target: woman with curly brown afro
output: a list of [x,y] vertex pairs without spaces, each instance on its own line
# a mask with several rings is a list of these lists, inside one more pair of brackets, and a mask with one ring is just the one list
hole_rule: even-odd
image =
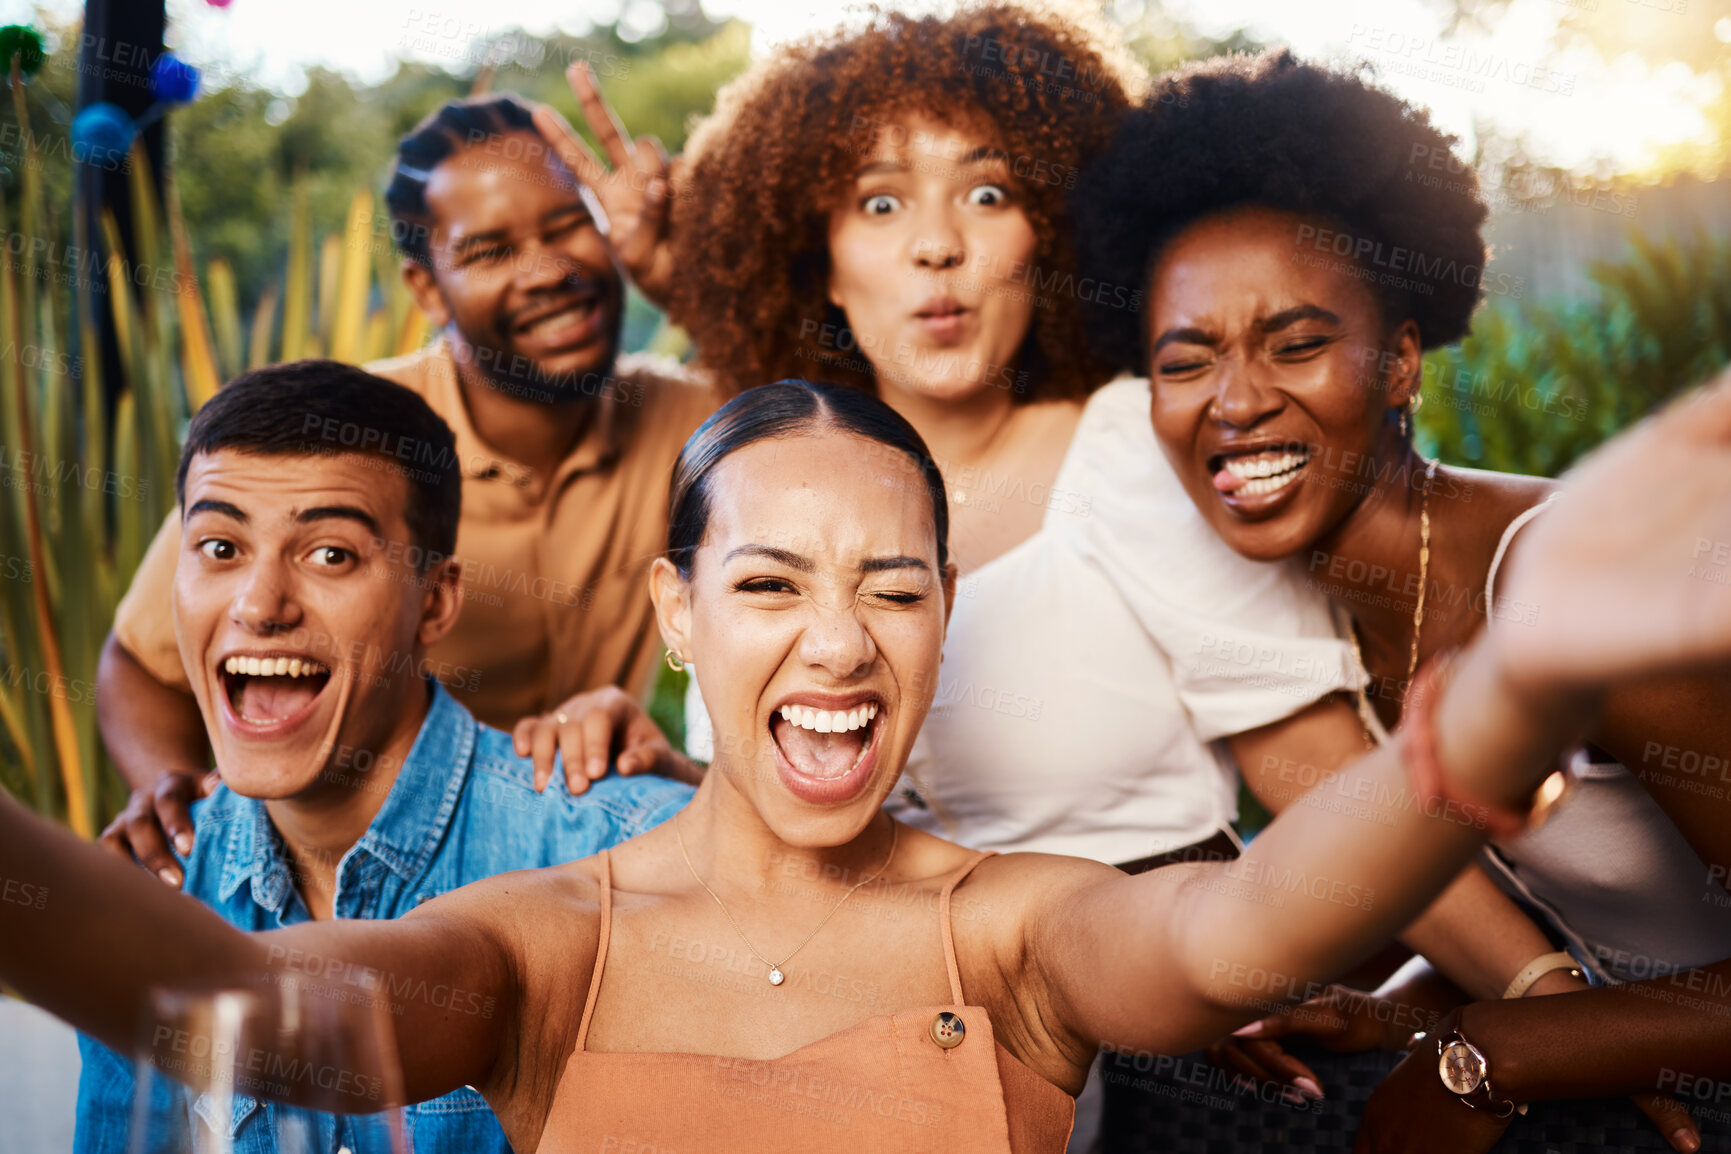
[[[1555,481],[1444,466],[1417,451],[1409,428],[1426,376],[1422,352],[1461,339],[1484,292],[1516,287],[1487,263],[1484,202],[1472,169],[1452,161],[1454,143],[1421,112],[1363,77],[1274,53],[1203,62],[1162,80],[1158,98],[1130,116],[1076,192],[1081,252],[1089,272],[1147,288],[1139,314],[1098,312],[1099,348],[1152,379],[1152,429],[1201,516],[1240,554],[1267,563],[1301,562],[1332,601],[1359,665],[1358,715],[1366,741],[1381,744],[1403,716],[1416,669],[1486,632],[1526,632],[1550,609],[1512,600],[1498,567],[1525,526],[1544,523]],[[1273,1043],[1274,1036],[1322,1034],[1335,1049],[1404,1048],[1414,1027],[1442,1018],[1369,1100],[1354,1150],[1484,1152],[1512,1125],[1510,1148],[1622,1146],[1696,1151],[1702,1138],[1676,1099],[1656,1095],[1731,1076],[1731,906],[1719,864],[1731,860],[1731,801],[1664,759],[1665,752],[1731,747],[1731,690],[1718,675],[1630,686],[1607,695],[1576,758],[1573,796],[1543,830],[1496,828],[1485,867],[1548,919],[1551,937],[1511,935],[1476,1002],[1410,974],[1383,999],[1335,991],[1318,1004],[1270,1020],[1220,1053],[1240,1072],[1320,1089],[1315,1072]],[[1313,1133],[1351,1141],[1352,1121],[1320,1102],[1307,1115],[1275,1110],[1287,1139],[1311,1149]],[[1241,759],[1248,783],[1276,809],[1299,798],[1282,761]],[[1151,1086],[1143,1123],[1173,1118],[1164,1083]],[[1437,945],[1434,961],[1484,935],[1474,924]],[[1630,1093],[1659,1129],[1656,1135],[1625,1101],[1554,1101]],[[1363,1063],[1335,1087],[1373,1086]],[[1656,1054],[1672,1074],[1655,1079],[1645,1061]],[[1430,393],[1448,404],[1453,384],[1431,381]],[[1211,1119],[1191,1117],[1182,1132],[1206,1131]]]

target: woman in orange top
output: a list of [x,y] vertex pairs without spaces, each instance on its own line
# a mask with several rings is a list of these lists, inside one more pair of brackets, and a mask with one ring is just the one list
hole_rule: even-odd
[[[1131,877],[1099,863],[1035,854],[982,855],[898,825],[881,811],[931,700],[953,586],[942,483],[912,428],[880,402],[849,389],[790,382],[749,391],[721,410],[687,443],[674,477],[668,555],[653,566],[652,589],[664,641],[695,666],[717,733],[717,759],[682,817],[602,856],[554,869],[503,875],[440,897],[396,922],[322,922],[249,937],[127,867],[0,801],[0,876],[45,887],[46,902],[0,902],[0,979],[106,1041],[125,1045],[153,987],[239,983],[261,973],[281,979],[316,954],[319,975],[366,971],[391,1005],[407,1098],[423,1100],[469,1082],[486,1095],[516,1149],[1047,1151],[1061,1149],[1075,1093],[1098,1046],[1181,1054],[1343,969],[1406,923],[1477,849],[1488,811],[1511,821],[1610,683],[1731,656],[1731,589],[1688,575],[1696,543],[1731,540],[1731,380],[1620,440],[1578,474],[1566,499],[1521,542],[1507,588],[1542,609],[1533,627],[1489,632],[1433,673],[1401,736],[1346,772],[1351,795],[1390,801],[1379,822],[1294,804],[1236,862],[1178,865]],[[370,1082],[283,1087],[325,1108],[377,1109]]]

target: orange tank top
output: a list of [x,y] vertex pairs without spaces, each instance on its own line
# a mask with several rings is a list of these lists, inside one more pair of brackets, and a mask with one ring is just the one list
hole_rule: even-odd
[[776,1059],[760,1060],[682,1053],[589,1052],[585,1045],[608,954],[612,910],[610,856],[602,851],[602,932],[576,1046],[558,1083],[538,1154],[783,1154],[913,1154],[1058,1154],[1065,1149],[1074,1117],[1074,1100],[996,1043],[987,1010],[964,1003],[950,920],[951,892],[988,853],[978,853],[950,878],[942,890],[939,911],[952,1003],[874,1016]]

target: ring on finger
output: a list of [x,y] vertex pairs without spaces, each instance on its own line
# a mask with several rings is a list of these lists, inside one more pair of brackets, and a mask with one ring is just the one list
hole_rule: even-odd
[[567,724],[569,720],[568,716],[565,712],[561,711],[555,714],[556,721],[561,725]]

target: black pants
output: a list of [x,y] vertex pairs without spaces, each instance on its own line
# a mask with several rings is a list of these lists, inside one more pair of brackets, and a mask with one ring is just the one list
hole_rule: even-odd
[[[1365,1101],[1403,1055],[1385,1050],[1343,1056],[1309,1047],[1300,1051],[1304,1060],[1316,1070],[1328,1095],[1323,1101],[1288,1104],[1273,1085],[1252,1081],[1214,1067],[1201,1052],[1180,1057],[1108,1052],[1102,1057],[1105,1099],[1101,1136],[1101,1154],[1254,1154],[1258,1152],[1350,1151]],[[1603,1154],[1608,1151],[1670,1151],[1669,1145],[1654,1126],[1627,1098],[1534,1103],[1525,1117],[1518,1117],[1495,1148],[1496,1154]],[[1731,1154],[1731,1127],[1725,1114],[1688,1102],[1702,1134],[1702,1154]]]

